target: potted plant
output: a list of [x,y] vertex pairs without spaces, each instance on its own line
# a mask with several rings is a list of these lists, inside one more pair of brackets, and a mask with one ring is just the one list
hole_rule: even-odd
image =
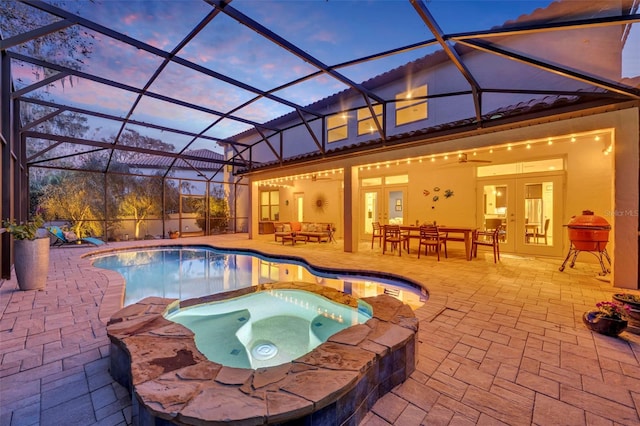
[[37,216],[34,220],[18,224],[14,221],[5,220],[3,225],[14,238],[14,268],[18,285],[21,290],[42,290],[45,288],[49,265],[49,250],[50,240],[38,232],[43,223],[42,217]]
[[169,229],[168,234],[171,239],[176,239],[180,236],[180,232],[176,230],[170,230]]
[[617,336],[628,326],[627,318],[629,310],[628,306],[618,302],[603,301],[596,304],[597,309],[584,313],[583,317],[583,321],[588,328],[599,333],[610,336]]

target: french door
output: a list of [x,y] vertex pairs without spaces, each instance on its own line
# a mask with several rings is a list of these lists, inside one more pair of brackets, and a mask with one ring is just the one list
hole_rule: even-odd
[[384,186],[386,187],[368,188],[361,191],[361,207],[363,205],[361,221],[361,237],[366,239],[371,237],[374,222],[380,222],[382,225],[392,223],[401,225],[406,223],[407,211],[406,207],[407,191],[406,186]]
[[481,228],[492,229],[501,226],[500,240],[501,244],[501,251],[522,254],[556,256],[562,256],[563,248],[563,227],[562,229],[564,180],[561,174],[541,176],[520,176],[513,178],[496,178],[479,179],[477,184],[478,204],[478,223]]

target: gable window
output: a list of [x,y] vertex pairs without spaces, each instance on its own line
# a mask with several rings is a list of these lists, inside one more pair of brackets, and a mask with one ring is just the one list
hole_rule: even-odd
[[[358,128],[358,135],[370,134],[379,131],[372,116],[371,111],[368,107],[359,109],[357,112]],[[373,105],[373,109],[380,125],[382,126],[382,105],[378,104],[377,105]]]
[[426,119],[427,117],[427,100],[423,98],[427,96],[427,86],[425,85],[396,95],[396,126]]
[[339,140],[348,139],[348,115],[345,113],[339,113],[327,117],[327,138],[328,142],[334,142]]
[[279,193],[278,189],[273,191],[262,191],[260,194],[260,217],[262,221],[275,221],[279,220]]

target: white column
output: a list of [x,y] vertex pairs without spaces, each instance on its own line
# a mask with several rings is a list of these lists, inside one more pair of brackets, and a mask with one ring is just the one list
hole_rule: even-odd
[[360,205],[359,200],[359,179],[358,168],[353,166],[345,166],[344,171],[344,251],[354,253],[358,251],[359,239],[359,209]]

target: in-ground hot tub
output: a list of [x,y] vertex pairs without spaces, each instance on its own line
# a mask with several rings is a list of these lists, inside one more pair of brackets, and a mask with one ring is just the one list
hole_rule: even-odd
[[270,367],[285,363],[306,354],[337,332],[353,325],[365,323],[371,316],[371,307],[359,300],[358,306],[353,307],[335,302],[311,292],[287,289],[279,290],[272,289],[221,301],[205,303],[185,308],[174,307],[165,314],[165,318],[185,326],[193,332],[197,348],[210,360],[229,367],[250,368]]
[[182,308],[257,292],[292,289],[310,291],[342,304],[357,308],[359,300],[337,290],[313,284],[288,282],[262,285],[187,301],[158,298],[148,298],[122,309],[111,318],[107,328],[110,341],[111,375],[131,391],[133,402],[133,421],[139,425],[179,424],[217,425],[306,424],[357,425],[380,397],[408,378],[415,369],[417,345],[418,320],[409,306],[386,294],[361,299],[371,307],[373,317],[364,323],[353,325],[333,335],[310,352],[284,364],[257,369],[229,367],[209,360],[197,349],[193,332],[181,325],[170,321],[163,316],[178,305]]

